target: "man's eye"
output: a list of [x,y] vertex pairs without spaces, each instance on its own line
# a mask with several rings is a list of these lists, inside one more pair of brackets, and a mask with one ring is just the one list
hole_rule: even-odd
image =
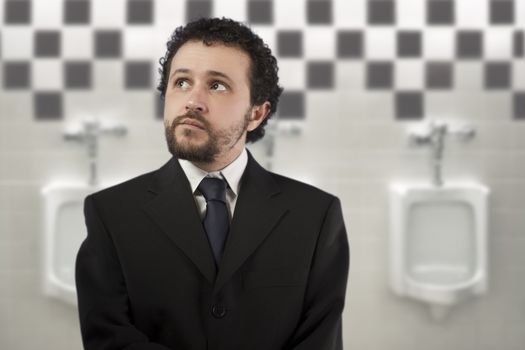
[[189,84],[187,80],[183,79],[178,79],[175,83],[176,86],[180,88],[185,89],[189,87]]
[[211,89],[219,91],[226,91],[227,89],[227,88],[223,83],[219,82],[215,82],[211,84]]

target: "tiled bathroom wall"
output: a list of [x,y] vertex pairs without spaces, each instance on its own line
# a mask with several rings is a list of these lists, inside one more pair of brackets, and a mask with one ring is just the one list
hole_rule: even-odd
[[[345,349],[518,350],[525,348],[525,211],[525,0],[55,0],[0,0],[0,349],[81,349],[76,308],[41,295],[42,198],[39,192],[44,185],[60,179],[87,181],[88,168],[86,147],[63,139],[64,126],[87,117],[122,122],[129,130],[125,138],[102,137],[100,147],[100,179],[123,180],[161,166],[169,157],[163,135],[162,104],[156,92],[158,59],[164,55],[165,43],[174,28],[198,16],[225,16],[246,22],[267,42],[279,60],[281,83],[285,89],[277,112],[272,157],[267,158],[267,143],[250,146],[255,155],[276,172],[308,181],[341,197],[351,245],[351,268],[343,327]],[[476,129],[476,137],[466,144],[452,135],[447,137],[444,159],[444,182],[468,179],[490,187],[489,293],[457,305],[442,323],[432,320],[425,305],[393,295],[388,286],[388,184],[397,181],[431,181],[430,150],[409,145],[406,129],[433,119],[445,120],[455,127],[468,124]],[[286,132],[292,124],[299,132]]]

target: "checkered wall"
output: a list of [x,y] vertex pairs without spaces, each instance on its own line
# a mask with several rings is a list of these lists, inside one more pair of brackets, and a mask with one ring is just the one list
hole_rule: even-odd
[[[294,0],[189,0],[183,1],[161,0],[114,0],[110,2],[99,0],[4,0],[1,12],[3,23],[0,34],[1,81],[4,92],[25,90],[31,92],[34,117],[38,120],[61,120],[68,114],[64,102],[69,94],[88,94],[109,88],[96,72],[107,62],[120,71],[120,84],[111,88],[151,95],[151,116],[162,119],[162,106],[156,91],[158,60],[164,53],[164,45],[154,46],[147,38],[167,38],[176,26],[202,16],[226,16],[247,22],[272,48],[279,61],[281,82],[285,89],[278,110],[279,118],[300,120],[306,117],[305,105],[309,94],[324,91],[362,90],[368,93],[387,92],[392,100],[392,116],[398,120],[418,120],[426,115],[426,96],[436,92],[453,93],[466,87],[472,90],[507,94],[512,116],[516,120],[525,120],[525,17],[525,1],[519,0]],[[479,76],[475,83],[464,83],[467,70]],[[351,62],[355,74],[346,74],[344,66]]]

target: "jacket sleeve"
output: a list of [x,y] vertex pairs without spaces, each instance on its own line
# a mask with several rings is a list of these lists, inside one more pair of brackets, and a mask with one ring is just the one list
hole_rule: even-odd
[[339,199],[334,198],[325,217],[318,240],[310,272],[305,298],[305,304],[301,320],[286,348],[292,350],[342,350],[342,313],[344,306],[349,266],[349,247]]
[[114,245],[107,230],[97,212],[93,198],[90,194],[84,201],[84,212],[88,234],[81,246],[78,253],[76,263],[76,282],[80,325],[83,344],[86,350],[171,350],[162,345],[149,342],[147,336],[134,327],[130,313],[126,285]]

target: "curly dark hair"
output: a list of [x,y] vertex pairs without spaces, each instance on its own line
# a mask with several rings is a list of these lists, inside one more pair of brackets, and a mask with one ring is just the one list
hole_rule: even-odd
[[251,59],[250,86],[250,92],[251,106],[260,105],[267,101],[271,104],[270,111],[267,117],[258,127],[247,134],[247,142],[255,142],[264,136],[265,132],[264,128],[269,118],[275,113],[279,98],[283,90],[278,84],[278,70],[277,61],[269,48],[258,35],[245,25],[239,22],[224,17],[222,18],[201,18],[176,28],[166,45],[167,49],[165,56],[159,59],[160,67],[158,71],[161,75],[157,90],[161,92],[161,97],[164,101],[172,59],[180,47],[189,41],[198,40],[209,46],[216,43],[239,48],[248,54]]

